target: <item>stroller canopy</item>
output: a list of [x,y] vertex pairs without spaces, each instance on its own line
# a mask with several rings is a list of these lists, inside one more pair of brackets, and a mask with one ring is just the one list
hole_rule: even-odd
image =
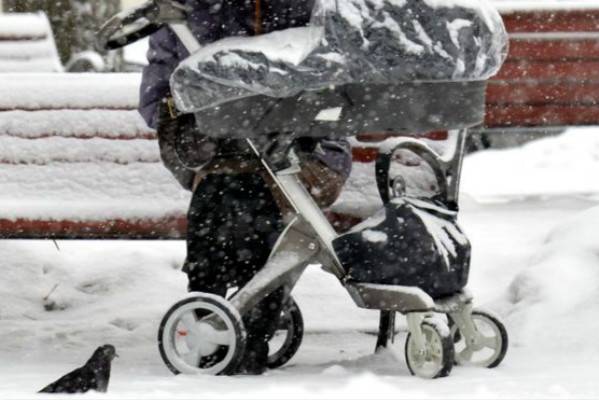
[[500,15],[487,0],[316,0],[310,26],[279,31],[256,37],[240,37],[224,39],[206,46],[180,64],[171,79],[172,90],[179,110],[189,113],[207,110],[232,101],[258,95],[274,98],[289,98],[305,91],[316,91],[347,84],[398,84],[408,82],[467,82],[487,80],[499,70],[507,54],[507,35]]

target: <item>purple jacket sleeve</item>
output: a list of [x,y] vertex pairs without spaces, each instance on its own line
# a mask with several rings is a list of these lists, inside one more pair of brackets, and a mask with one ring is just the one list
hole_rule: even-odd
[[158,107],[159,102],[170,94],[169,78],[182,58],[180,52],[181,51],[178,40],[174,34],[169,28],[165,27],[151,36],[149,42],[149,48],[147,56],[149,64],[144,68],[140,90],[140,101],[139,112],[150,127],[155,129],[157,127]]

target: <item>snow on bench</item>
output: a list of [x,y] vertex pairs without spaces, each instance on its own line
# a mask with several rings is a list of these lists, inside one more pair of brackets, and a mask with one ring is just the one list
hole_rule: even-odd
[[62,72],[62,66],[60,61],[50,25],[46,15],[42,13],[30,14],[0,14],[0,72]]
[[184,230],[184,218],[189,196],[180,188],[161,163],[155,133],[149,129],[136,111],[140,76],[135,74],[0,74],[0,212],[0,235],[4,237],[180,237]]
[[[9,238],[183,238],[186,230],[186,215],[190,195],[180,187],[161,163],[155,132],[148,128],[137,112],[140,75],[133,74],[0,74],[0,237]],[[354,221],[347,213],[353,210],[356,218],[363,216],[361,204],[376,204],[377,193],[369,163],[355,167],[350,183],[338,203],[340,214],[330,213],[332,221],[346,225]],[[364,180],[371,180],[371,193],[364,194]],[[360,159],[359,145],[355,156]]]

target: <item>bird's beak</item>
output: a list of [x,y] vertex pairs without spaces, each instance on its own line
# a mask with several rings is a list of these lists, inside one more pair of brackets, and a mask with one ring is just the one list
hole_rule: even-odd
[[116,352],[115,355],[116,358],[120,358],[118,354]]

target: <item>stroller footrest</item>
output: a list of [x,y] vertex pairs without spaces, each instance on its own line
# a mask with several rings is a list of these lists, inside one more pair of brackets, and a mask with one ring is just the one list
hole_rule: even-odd
[[431,297],[422,290],[416,287],[410,286],[387,285],[364,283],[354,283],[352,282],[345,285],[352,298],[358,307],[362,308],[382,310],[399,312],[404,314],[410,312],[423,312],[432,311],[436,308],[435,303]]
[[465,289],[453,295],[437,299],[435,299],[435,311],[438,312],[447,314],[460,311],[464,306],[464,305],[472,302],[473,298],[472,294],[467,290]]

